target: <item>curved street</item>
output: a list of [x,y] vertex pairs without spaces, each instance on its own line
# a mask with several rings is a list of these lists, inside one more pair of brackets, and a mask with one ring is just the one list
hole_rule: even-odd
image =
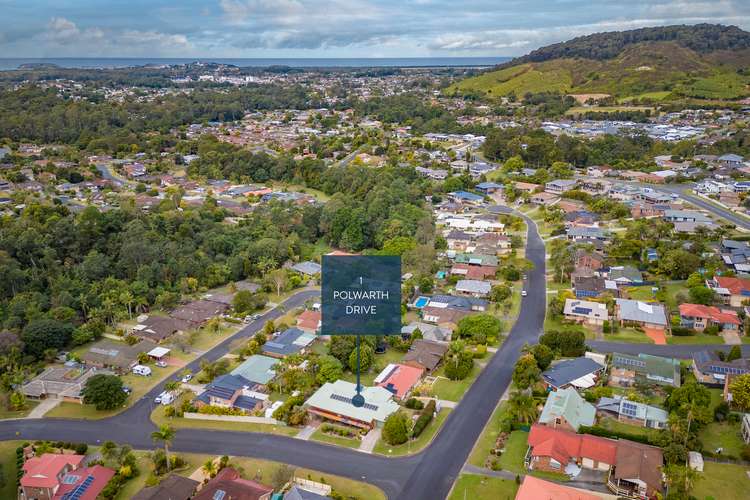
[[[510,382],[513,368],[524,344],[535,343],[542,330],[546,305],[545,247],[533,221],[523,216],[528,224],[526,255],[535,267],[528,272],[527,296],[523,298],[518,318],[501,346],[452,412],[431,444],[422,452],[408,457],[392,458],[368,454],[345,448],[271,434],[222,431],[207,429],[178,429],[172,448],[176,451],[244,456],[273,460],[368,482],[378,486],[392,499],[427,500],[446,497],[480,434]],[[154,447],[149,435],[155,427],[150,419],[154,397],[163,390],[164,380],[131,407],[117,416],[99,420],[40,419],[0,421],[0,440],[25,439],[39,439],[87,442],[93,444],[108,440],[129,444],[138,449],[150,449]],[[214,361],[228,352],[233,341],[254,335],[266,322],[282,316],[285,309],[299,307],[307,300],[318,295],[318,290],[305,289],[284,301],[284,306],[273,309],[189,364],[188,368],[196,372],[202,359]],[[614,344],[603,342],[589,342],[599,351],[648,352],[689,356],[692,352],[706,346],[654,346],[638,344]]]

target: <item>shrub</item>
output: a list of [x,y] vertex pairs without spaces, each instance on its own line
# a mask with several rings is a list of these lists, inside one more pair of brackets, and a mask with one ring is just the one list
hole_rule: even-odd
[[672,335],[677,336],[693,336],[697,334],[698,333],[694,330],[689,328],[677,326],[673,326],[672,329]]
[[88,449],[88,445],[85,443],[79,443],[75,446],[75,450],[76,454],[81,455],[85,455]]
[[424,408],[424,403],[418,399],[417,399],[413,397],[409,399],[405,402],[405,407],[411,409],[420,410]]
[[430,422],[433,418],[436,407],[435,400],[430,400],[425,407],[421,412],[416,422],[415,423],[411,433],[413,438],[418,437],[422,433],[424,429]]
[[393,445],[399,445],[405,443],[408,439],[408,418],[403,412],[396,412],[387,417],[383,427],[382,436],[386,443]]

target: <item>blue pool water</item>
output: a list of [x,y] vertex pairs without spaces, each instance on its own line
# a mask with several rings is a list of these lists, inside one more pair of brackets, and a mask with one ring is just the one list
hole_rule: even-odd
[[420,296],[421,297],[418,297],[414,303],[415,308],[422,308],[426,306],[429,302],[429,298]]

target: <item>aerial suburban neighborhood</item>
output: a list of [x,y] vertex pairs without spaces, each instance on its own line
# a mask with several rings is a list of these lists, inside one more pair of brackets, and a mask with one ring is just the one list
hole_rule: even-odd
[[[104,58],[0,59],[0,498],[27,500],[322,500],[492,500],[750,499],[750,32],[723,24],[667,25],[666,18],[656,26],[602,33],[588,25],[538,40],[487,46],[512,49],[513,58],[299,59],[130,59],[113,63]],[[334,315],[327,289],[345,263],[396,263],[392,322],[368,335]],[[305,37],[339,19],[303,2],[219,2],[227,26],[247,25],[288,10],[295,20],[312,14]],[[81,38],[110,51],[109,31],[45,13],[51,21],[37,43],[71,48]],[[236,50],[267,42],[282,54],[306,42],[260,33],[234,43]],[[379,268],[360,268],[348,288],[362,293],[389,282]],[[139,48],[183,38],[139,29],[119,32],[120,43],[139,38]],[[22,36],[0,28],[0,44],[13,57]],[[347,314],[377,314],[348,298]],[[463,37],[443,42],[455,49],[470,41]],[[229,43],[207,24],[214,44]],[[191,24],[214,13],[189,14]],[[370,15],[369,2],[361,3],[362,19]]]

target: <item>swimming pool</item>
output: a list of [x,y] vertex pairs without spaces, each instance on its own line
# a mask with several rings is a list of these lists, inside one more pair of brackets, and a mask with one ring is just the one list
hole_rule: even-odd
[[429,298],[421,296],[416,299],[414,303],[414,307],[418,308],[422,308],[426,306],[429,302]]

